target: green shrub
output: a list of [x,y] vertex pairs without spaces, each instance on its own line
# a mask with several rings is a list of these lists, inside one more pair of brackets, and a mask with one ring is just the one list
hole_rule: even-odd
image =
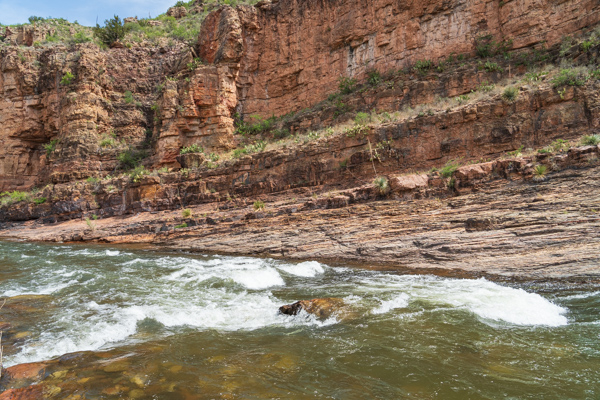
[[101,179],[97,177],[88,177],[86,180],[86,182],[91,184],[95,184],[99,183]]
[[475,38],[475,44],[476,54],[481,58],[486,58],[494,56],[498,54],[502,54],[506,55],[508,51],[512,46],[512,40],[504,40],[500,42],[495,42],[492,35],[483,35]]
[[193,58],[195,59],[191,62],[187,64],[187,66],[188,70],[192,71],[197,69],[201,64],[202,66],[202,60],[199,58]]
[[454,172],[458,169],[459,165],[459,163],[453,160],[449,160],[445,165],[445,166],[440,169],[440,175],[443,177],[447,178],[451,177]]
[[217,154],[213,152],[214,153],[210,153],[208,157],[212,162],[218,162],[220,158],[221,157]]
[[102,147],[114,147],[116,144],[115,138],[103,136],[99,144]]
[[502,95],[502,99],[510,103],[514,102],[517,99],[518,95],[518,89],[514,87],[508,87],[503,91]]
[[75,43],[76,44],[89,42],[92,40],[84,31],[80,31],[76,33],[75,33],[71,39],[71,43]]
[[120,153],[117,157],[123,169],[130,169],[134,168],[138,166],[142,159],[146,157],[146,152],[141,150],[139,151],[129,149]]
[[497,63],[489,61],[484,62],[486,63],[480,64],[479,69],[484,69],[488,72],[494,72],[498,71],[499,72],[503,72],[503,70]]
[[250,145],[245,146],[246,153],[248,154],[261,152],[265,150],[267,143],[264,141],[260,140]]
[[593,135],[588,135],[584,136],[581,140],[581,144],[584,145],[596,145],[600,144],[600,134],[595,134]]
[[556,77],[552,79],[551,83],[552,81],[554,87],[569,86],[583,86],[588,78],[578,73],[574,70],[570,69],[561,69],[559,73]]
[[371,118],[370,114],[363,112],[358,112],[355,118],[355,123],[358,125],[365,125],[371,122]]
[[496,86],[492,83],[487,82],[489,81],[484,81],[479,85],[477,89],[478,91],[487,93],[493,91],[495,87]]
[[11,205],[23,201],[27,201],[27,202],[31,201],[31,197],[30,193],[26,192],[18,191],[14,191],[10,192],[6,192],[0,193],[0,205],[2,206]]
[[45,18],[37,16],[30,16],[28,19],[29,23],[32,24],[36,24],[38,22],[44,22],[45,20]]
[[33,200],[35,204],[42,204],[46,202],[47,200],[47,198],[45,197],[39,197],[41,198],[37,198]]
[[545,176],[547,172],[547,167],[544,165],[538,165],[534,167],[533,176],[534,174],[534,180],[539,181],[541,181],[545,179]]
[[179,224],[181,225],[177,225],[173,228],[178,229],[184,228],[188,227],[187,223],[183,222],[185,223]]
[[306,137],[308,141],[311,141],[316,140],[320,138],[320,136],[319,132],[315,131],[310,131],[309,133],[308,131],[307,137]]
[[247,153],[246,149],[242,148],[237,148],[239,149],[234,149],[232,154],[232,158],[237,159],[247,154]]
[[520,157],[522,155],[522,151],[524,147],[522,144],[519,148],[513,151],[507,152],[507,155],[516,157]]
[[377,70],[371,70],[367,72],[367,81],[369,85],[373,86],[373,87],[378,85],[381,81],[382,80],[381,75]]
[[255,122],[247,123],[241,120],[240,116],[236,116],[236,120],[235,124],[236,128],[236,133],[244,136],[249,135],[265,134],[275,128],[276,119],[274,116],[264,119],[257,115],[253,115],[249,117]]
[[100,27],[97,23],[93,30],[94,35],[103,43],[108,46],[117,41],[123,39],[126,34],[131,28],[127,26],[124,26],[120,18],[115,15],[113,19],[106,19],[104,27]]
[[129,175],[131,182],[135,183],[139,182],[142,178],[148,174],[148,172],[143,165],[139,165],[134,168],[134,169],[130,171]]
[[187,208],[189,209],[184,209],[182,212],[182,217],[185,218],[190,218],[191,216],[191,209]]
[[253,205],[254,209],[258,211],[259,210],[264,210],[265,208],[265,203],[262,201],[260,200],[256,200]]
[[554,151],[561,151],[568,147],[568,141],[561,139],[557,139],[551,143],[550,146]]
[[431,68],[433,66],[433,62],[430,60],[420,60],[416,62],[414,68],[413,66],[413,70],[414,70],[421,75],[425,75]]
[[86,224],[92,233],[96,231],[96,224],[88,217],[86,217],[85,220]]
[[529,72],[525,74],[525,80],[529,82],[537,82],[541,80],[543,76],[547,75],[547,72]]
[[202,147],[197,144],[192,144],[192,145],[185,147],[183,147],[180,151],[180,153],[181,155],[191,153],[203,153],[204,151],[203,147]]
[[132,92],[130,91],[126,91],[124,94],[124,101],[128,104],[130,104],[134,102],[134,98]]
[[65,86],[70,85],[72,82],[74,78],[74,75],[70,72],[69,71],[61,78],[61,82],[60,83]]
[[373,183],[378,189],[380,193],[380,194],[384,194],[388,191],[389,187],[389,183],[387,178],[382,176],[380,176],[375,179]]
[[465,102],[469,101],[470,97],[467,95],[461,95],[457,97],[457,101],[460,105],[461,104]]
[[338,80],[338,87],[341,93],[345,94],[349,94],[355,91],[356,89],[357,83],[356,79],[347,77],[339,77]]
[[44,150],[45,149],[47,157],[49,157],[55,150],[59,141],[58,139],[53,139],[48,143],[43,145]]
[[335,104],[334,118],[336,118],[336,117],[344,114],[349,111],[350,107],[346,104],[340,100],[338,100]]
[[593,41],[589,40],[590,41],[583,41],[580,45],[582,51],[587,53],[595,44]]

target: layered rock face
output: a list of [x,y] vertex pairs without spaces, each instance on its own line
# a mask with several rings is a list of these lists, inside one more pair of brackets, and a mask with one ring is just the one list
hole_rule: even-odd
[[[545,42],[549,46],[565,35],[575,34],[600,20],[600,6],[592,0],[580,0],[556,3],[515,0],[500,4],[494,0],[403,2],[388,0],[330,2],[332,1],[263,1],[256,6],[220,7],[205,19],[195,50],[176,43],[171,47],[100,50],[91,44],[52,48],[6,47],[1,51],[0,98],[0,190],[27,190],[34,186],[71,181],[114,172],[118,166],[117,156],[125,147],[146,148],[149,158],[144,161],[147,168],[166,166],[180,168],[177,157],[182,147],[197,143],[209,151],[222,151],[235,147],[233,114],[272,116],[298,110],[316,103],[335,91],[339,76],[361,77],[370,69],[385,71],[406,66],[423,59],[437,60],[453,54],[474,53],[474,40],[482,35],[491,35],[496,41],[511,40],[515,49]],[[393,110],[438,96],[451,96],[471,89],[474,82],[457,82],[452,77],[441,85],[428,81],[411,88],[398,88],[377,99],[370,106]],[[26,46],[53,33],[34,26],[4,29],[1,33],[5,41]],[[466,145],[444,135],[437,126],[434,134],[448,152]],[[496,142],[515,135],[514,122],[495,129]],[[122,145],[118,150],[100,146],[102,140],[111,138]],[[559,120],[565,111],[552,107]],[[425,151],[439,158],[444,154],[429,149]],[[567,112],[583,116],[584,109]],[[309,123],[318,125],[324,122],[318,119]],[[74,77],[65,81],[68,72]]]
[[[100,51],[93,45],[78,45],[71,51],[63,47],[47,49],[9,47],[0,52],[0,140],[2,147],[0,154],[0,190],[26,189],[51,182],[64,182],[113,171],[116,164],[116,152],[99,148],[102,137],[112,137],[115,142],[123,141],[135,147],[151,135],[154,124],[151,109],[155,96],[156,87],[179,60],[179,50],[163,51],[159,49],[117,49],[106,52]],[[130,100],[123,95],[129,91],[131,95]]]
[[[600,21],[600,5],[594,0],[551,2],[535,0],[516,0],[505,2],[491,0],[413,1],[385,0],[309,1],[262,1],[255,7],[237,7],[238,18],[230,12],[220,14],[220,22],[211,22],[213,33],[207,36],[204,30],[200,40],[200,47],[213,49],[222,46],[237,49],[243,42],[243,54],[238,82],[240,103],[237,109],[244,115],[281,115],[315,104],[337,89],[337,81],[340,76],[361,77],[370,69],[385,71],[406,67],[420,60],[439,60],[453,54],[473,54],[477,37],[491,35],[496,41],[511,40],[514,49],[540,44],[552,45],[560,41],[561,37],[573,34]],[[231,32],[224,42],[223,31],[225,26]],[[210,54],[212,50],[204,50],[204,54]]]

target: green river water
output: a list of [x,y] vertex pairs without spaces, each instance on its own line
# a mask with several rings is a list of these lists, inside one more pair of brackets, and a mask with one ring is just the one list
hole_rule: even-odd
[[[248,399],[600,399],[600,287],[544,283],[496,283],[483,279],[457,279],[423,275],[413,275],[325,265],[314,261],[300,262],[242,257],[173,254],[140,249],[0,242],[0,297],[8,299],[0,314],[0,321],[12,325],[3,333],[4,366],[54,359],[58,361],[47,371],[45,382],[52,398]],[[278,306],[303,299],[340,296],[348,306],[344,313],[322,321],[304,313],[297,316],[277,315]]]

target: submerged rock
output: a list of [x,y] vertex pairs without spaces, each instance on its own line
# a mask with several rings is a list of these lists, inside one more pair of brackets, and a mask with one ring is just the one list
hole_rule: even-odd
[[290,304],[279,307],[279,313],[287,315],[297,315],[302,310],[306,311],[307,313],[312,314],[323,320],[328,318],[333,314],[344,310],[345,304],[343,300],[339,298],[318,298],[310,300],[303,300]]

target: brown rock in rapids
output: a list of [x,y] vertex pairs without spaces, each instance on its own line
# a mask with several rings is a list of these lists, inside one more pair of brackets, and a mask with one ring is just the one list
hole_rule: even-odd
[[318,299],[306,300],[302,300],[295,303],[283,306],[279,308],[279,313],[287,315],[297,315],[301,310],[305,310],[306,312],[314,315],[323,320],[328,318],[333,314],[342,310],[346,306],[343,300],[339,298],[316,298]]

